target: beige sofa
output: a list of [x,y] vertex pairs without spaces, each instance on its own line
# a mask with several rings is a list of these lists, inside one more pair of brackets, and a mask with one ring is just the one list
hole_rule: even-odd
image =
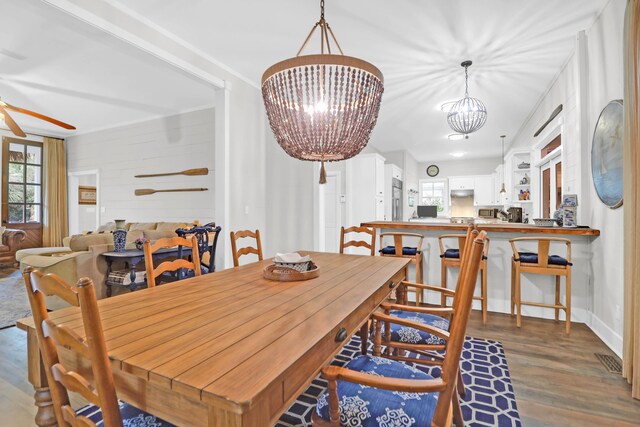
[[[99,254],[113,250],[112,224],[107,224],[94,232],[66,237],[63,241],[64,247],[38,248],[19,250],[16,254],[16,259],[22,272],[26,267],[31,266],[45,273],[54,273],[60,276],[69,283],[76,283],[82,277],[89,277],[95,282],[98,298],[106,298],[106,291],[105,282],[107,270],[106,259]],[[177,228],[191,228],[194,223],[159,222],[157,223],[130,223],[126,225],[127,233],[127,248],[133,248],[135,240],[140,237],[153,241],[165,237],[173,237]],[[61,301],[51,300],[47,302],[55,308],[60,308],[66,304]]]

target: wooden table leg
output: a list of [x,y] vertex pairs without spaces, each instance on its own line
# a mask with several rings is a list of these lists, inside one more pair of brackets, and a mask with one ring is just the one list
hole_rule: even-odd
[[369,332],[369,320],[362,325],[362,326],[360,330],[361,346],[361,351],[362,355],[367,355],[368,346]]
[[56,426],[57,424],[52,399],[38,345],[36,332],[31,329],[27,333],[28,369],[28,377],[29,381],[34,387],[35,391],[34,398],[37,409],[35,420],[35,424],[40,427]]

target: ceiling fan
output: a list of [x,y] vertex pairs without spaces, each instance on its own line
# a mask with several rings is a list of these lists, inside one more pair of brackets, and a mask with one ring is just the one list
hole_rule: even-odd
[[0,114],[11,131],[16,135],[20,137],[26,137],[25,133],[9,114],[8,110],[28,115],[40,119],[69,130],[73,130],[77,129],[73,126],[42,114],[38,113],[11,105],[0,100]]

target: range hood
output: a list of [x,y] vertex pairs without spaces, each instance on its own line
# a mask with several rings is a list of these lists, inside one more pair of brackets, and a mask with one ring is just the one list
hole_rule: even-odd
[[451,190],[450,194],[451,198],[466,198],[470,197],[473,198],[474,196],[474,190],[470,189],[464,189],[460,190]]

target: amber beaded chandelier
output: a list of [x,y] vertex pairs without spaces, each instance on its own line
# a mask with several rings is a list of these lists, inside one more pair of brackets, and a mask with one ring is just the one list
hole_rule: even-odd
[[[363,60],[344,55],[331,28],[324,18],[324,0],[320,1],[321,12],[320,19],[311,30],[295,57],[277,63],[267,69],[262,76],[262,94],[269,122],[278,143],[289,156],[302,160],[322,162],[320,184],[326,183],[324,162],[344,160],[357,155],[367,144],[371,133],[376,123],[383,91],[383,75],[377,67]],[[320,30],[321,54],[301,55],[303,50],[319,26]],[[333,54],[330,39],[337,49],[340,54]]]

